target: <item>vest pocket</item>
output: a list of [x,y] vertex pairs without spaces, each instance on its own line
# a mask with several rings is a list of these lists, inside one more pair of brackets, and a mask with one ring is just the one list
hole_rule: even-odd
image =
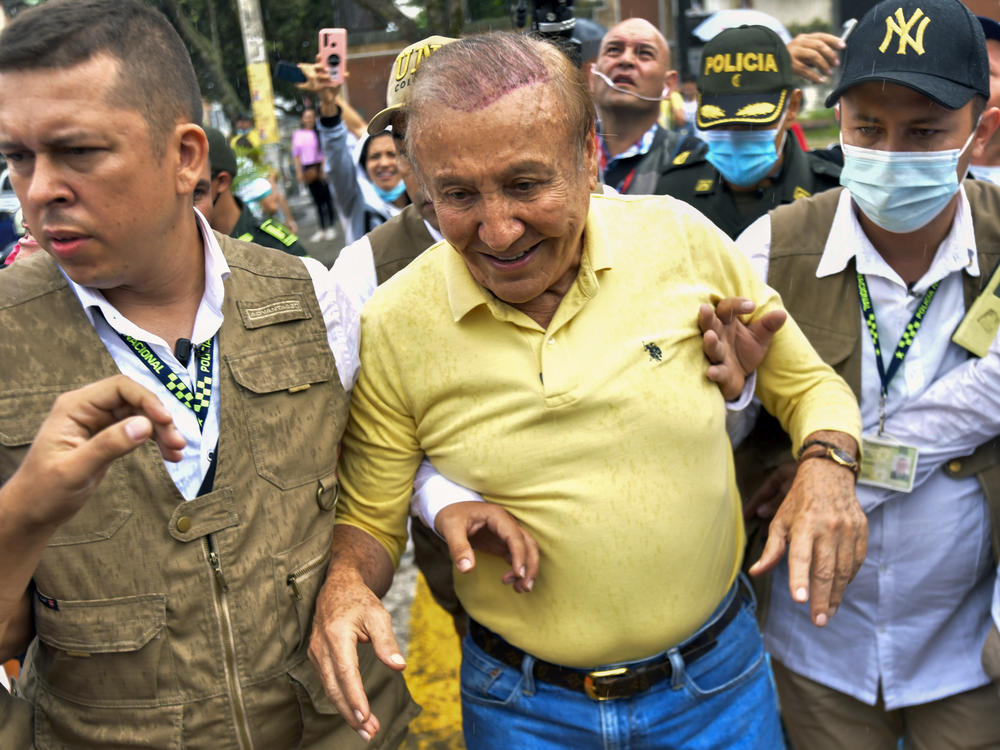
[[274,556],[275,582],[280,635],[286,654],[294,654],[309,641],[317,596],[324,579],[331,554],[332,522],[329,529],[300,543],[286,551]]
[[36,634],[40,643],[32,655],[34,669],[44,690],[55,696],[92,706],[154,706],[171,697],[172,686],[169,649],[165,647],[166,597],[160,594],[132,596],[102,600],[73,601],[48,598],[49,592],[39,592],[34,605]]
[[[10,450],[0,451],[0,484],[10,477],[20,464],[57,397],[76,386],[68,385],[28,392],[23,390],[0,392],[0,445]],[[48,546],[60,546],[99,541],[111,538],[131,516],[129,494],[121,489],[123,467],[120,461],[113,463],[94,497],[83,506],[80,511],[58,528],[49,540]]]
[[182,706],[176,705],[147,708],[96,708],[58,700],[44,690],[38,696],[35,709],[35,747],[39,750],[131,750],[138,747],[157,748],[163,750],[182,750]]
[[254,464],[259,475],[281,489],[297,487],[331,473],[336,466],[337,448],[343,424],[347,398],[337,376],[335,364],[327,342],[319,339],[292,344],[278,350],[225,357],[234,379],[244,390],[242,402]]

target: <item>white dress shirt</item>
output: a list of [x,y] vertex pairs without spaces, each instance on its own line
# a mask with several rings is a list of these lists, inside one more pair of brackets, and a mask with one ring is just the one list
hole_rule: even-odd
[[[940,470],[940,462],[954,451],[929,449],[938,436],[925,408],[909,410],[937,379],[967,359],[968,354],[949,340],[965,312],[963,274],[980,275],[969,203],[961,190],[955,220],[925,275],[910,290],[873,247],[855,217],[848,191],[844,190],[816,273],[819,279],[842,271],[852,257],[867,280],[886,361],[929,286],[940,280],[940,285],[906,358],[887,389],[888,435],[895,429],[921,450],[921,463],[938,461],[911,493],[894,492],[858,485],[858,498],[869,520],[868,554],[839,609],[825,629],[811,625],[808,606],[793,602],[788,591],[788,569],[785,561],[775,570],[770,608],[764,634],[768,652],[795,672],[874,706],[880,685],[887,710],[926,703],[988,684],[979,656],[989,625],[994,575],[987,504],[975,478],[952,480]],[[866,435],[877,433],[880,384],[870,335],[861,318],[861,412]],[[765,215],[742,234],[737,243],[765,276],[770,252],[770,218]],[[933,411],[943,425],[958,410],[983,408],[974,393],[948,387]],[[977,445],[993,435],[988,429],[967,437]]]
[[[914,418],[910,420],[888,419],[885,429],[897,438],[908,442],[921,441],[921,453],[919,457],[915,483],[922,483],[948,459],[972,453],[981,443],[1000,434],[1000,354],[1000,331],[986,357],[973,359],[949,372],[938,380],[907,408]],[[998,565],[991,610],[994,622],[1000,629],[1000,565]],[[962,394],[960,400],[953,397],[954,393]]]
[[[165,462],[166,468],[183,497],[189,500],[195,497],[210,463],[210,454],[217,444],[219,432],[219,376],[213,378],[209,413],[204,421],[204,433],[200,430],[193,412],[174,397],[119,335],[127,335],[145,342],[166,365],[191,388],[198,365],[196,356],[192,356],[186,367],[174,355],[173,347],[159,337],[137,326],[118,312],[98,290],[80,286],[67,277],[70,286],[76,294],[96,331],[121,372],[156,394],[172,416],[175,424],[187,442],[180,463]],[[343,387],[349,392],[357,376],[359,364],[360,311],[354,307],[355,295],[348,293],[321,263],[313,259],[302,258],[312,279],[327,329],[328,339]],[[215,336],[223,321],[224,282],[230,271],[216,239],[202,215],[195,211],[203,239],[205,252],[205,290],[196,315],[191,341],[194,348]],[[219,373],[220,362],[217,347],[213,351],[213,371]]]
[[[373,250],[367,233],[342,249],[335,260],[331,271],[340,281],[341,286],[356,295],[356,306],[360,310],[377,288],[377,278]],[[424,224],[435,243],[444,239],[439,231],[425,219]]]

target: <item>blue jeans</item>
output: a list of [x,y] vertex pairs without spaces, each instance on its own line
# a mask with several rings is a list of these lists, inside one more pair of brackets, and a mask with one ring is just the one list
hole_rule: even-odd
[[[532,674],[533,656],[526,656],[519,671],[487,655],[467,635],[462,644],[461,688],[464,736],[468,750],[647,750],[780,750],[784,748],[777,703],[751,601],[745,601],[742,609],[719,637],[716,647],[687,666],[675,648],[668,651],[674,668],[673,676],[632,697],[600,702],[592,700],[584,694],[535,680]],[[730,600],[729,595],[708,622],[712,622]],[[736,586],[735,596],[742,596],[741,587]]]

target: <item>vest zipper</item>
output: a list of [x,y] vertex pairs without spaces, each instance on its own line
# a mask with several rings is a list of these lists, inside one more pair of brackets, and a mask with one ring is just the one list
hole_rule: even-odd
[[297,601],[303,598],[297,583],[302,579],[310,576],[320,569],[329,556],[329,549],[315,558],[301,565],[288,574],[286,580],[286,584],[291,589],[290,593]]
[[237,674],[236,645],[227,593],[229,589],[211,536],[203,537],[206,556],[215,578],[214,594],[213,601],[219,626],[224,655],[223,663],[234,721],[237,732],[236,736],[239,747],[248,750],[252,750],[253,746],[240,684]]

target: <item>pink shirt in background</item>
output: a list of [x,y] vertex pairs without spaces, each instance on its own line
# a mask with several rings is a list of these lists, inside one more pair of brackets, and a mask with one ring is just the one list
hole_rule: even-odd
[[323,162],[323,154],[320,147],[318,136],[315,130],[307,129],[299,129],[294,132],[292,138],[292,153],[293,157],[298,157],[301,165],[306,166],[314,164],[319,164]]

